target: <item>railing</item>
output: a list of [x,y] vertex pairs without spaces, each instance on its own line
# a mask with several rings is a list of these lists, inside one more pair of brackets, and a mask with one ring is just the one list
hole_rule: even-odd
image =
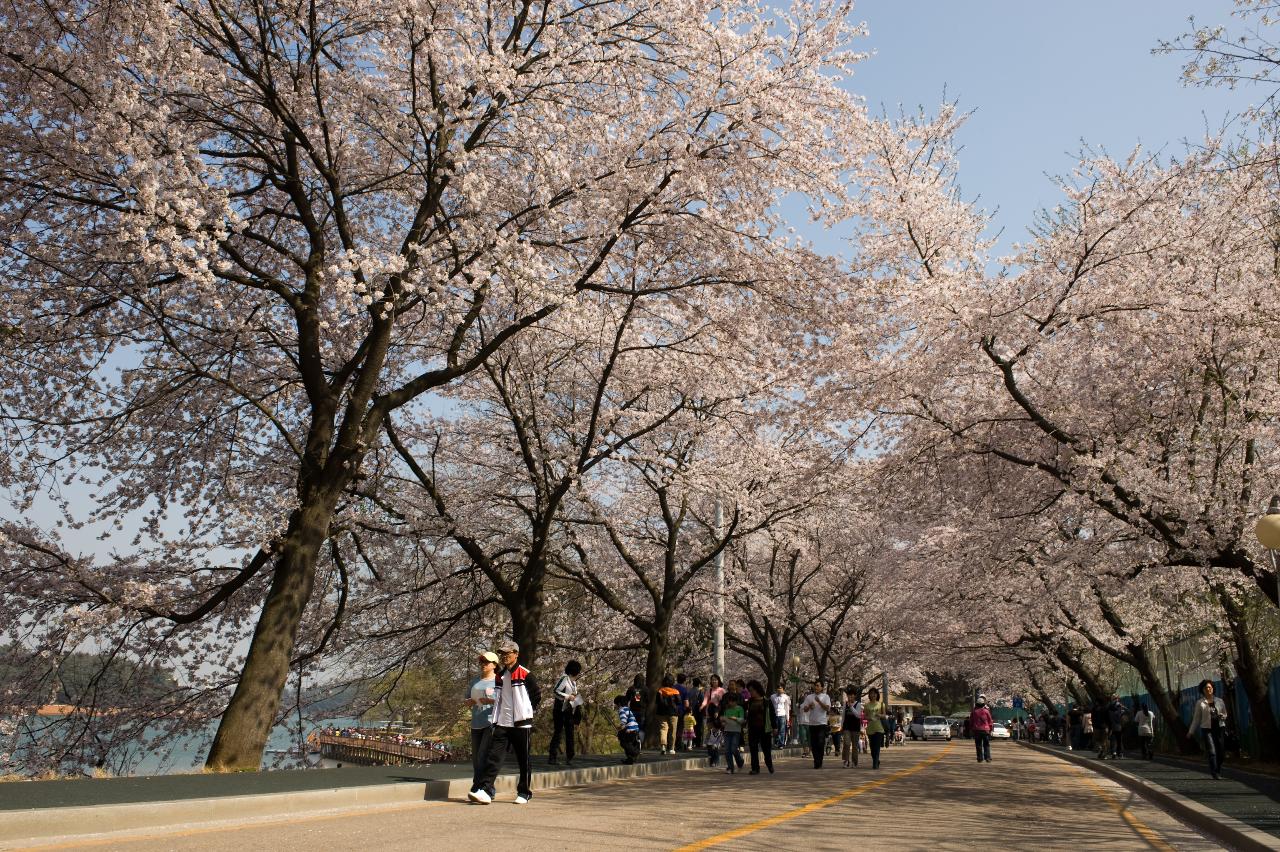
[[466,757],[455,750],[445,750],[431,746],[413,745],[389,739],[367,736],[346,736],[323,733],[313,733],[307,740],[318,746],[323,757],[376,765],[400,765],[416,763],[432,763],[455,762]]

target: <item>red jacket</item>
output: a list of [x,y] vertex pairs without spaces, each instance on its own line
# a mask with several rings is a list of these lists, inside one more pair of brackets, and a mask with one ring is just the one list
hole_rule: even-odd
[[970,731],[989,732],[993,729],[993,719],[988,708],[985,705],[977,707],[971,711],[969,719]]

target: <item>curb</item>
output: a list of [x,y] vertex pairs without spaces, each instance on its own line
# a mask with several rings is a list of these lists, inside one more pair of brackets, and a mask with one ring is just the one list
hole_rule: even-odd
[[[93,837],[179,827],[190,828],[248,819],[260,819],[428,801],[464,800],[472,785],[469,778],[434,781],[368,785],[305,791],[150,802],[24,810],[0,812],[0,848],[19,848],[25,844]],[[626,779],[676,773],[706,767],[706,755],[696,757],[539,772],[532,774],[531,785],[535,790],[577,786]],[[498,794],[514,792],[518,776],[505,773],[496,779],[495,786]]]
[[1031,743],[1021,742],[1023,746],[1091,770],[1095,773],[1107,777],[1161,807],[1183,821],[1197,828],[1211,838],[1229,847],[1247,852],[1274,852],[1280,849],[1280,839],[1234,818],[1164,787],[1101,762]]

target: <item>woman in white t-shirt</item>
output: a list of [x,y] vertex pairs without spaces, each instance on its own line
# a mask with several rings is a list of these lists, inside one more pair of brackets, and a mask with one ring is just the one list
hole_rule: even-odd
[[1153,759],[1154,715],[1144,701],[1133,717],[1136,725],[1143,758],[1149,760]]

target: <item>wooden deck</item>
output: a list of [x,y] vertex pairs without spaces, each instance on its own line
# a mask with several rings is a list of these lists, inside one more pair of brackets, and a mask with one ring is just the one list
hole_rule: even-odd
[[456,762],[470,757],[454,751],[444,751],[434,748],[397,742],[390,738],[341,736],[329,734],[316,733],[307,739],[318,746],[323,757],[364,765],[400,765]]

